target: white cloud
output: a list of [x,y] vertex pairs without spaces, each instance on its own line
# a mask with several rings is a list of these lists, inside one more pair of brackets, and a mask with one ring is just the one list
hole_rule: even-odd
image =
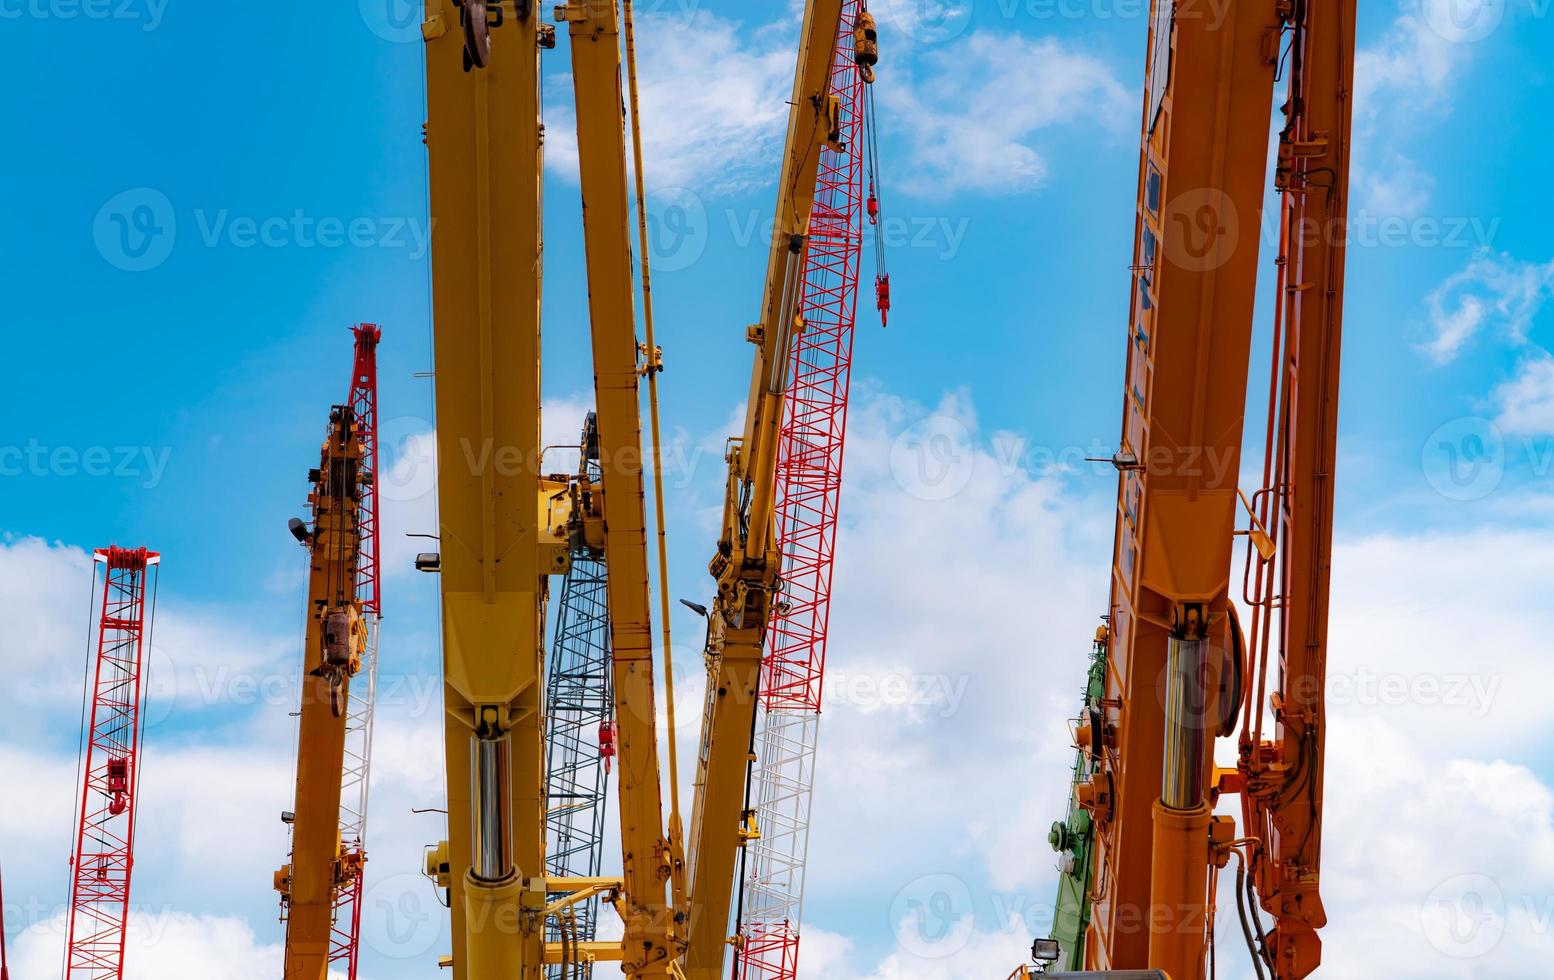
[[[931,408],[861,389],[851,418],[829,665],[835,679],[822,730],[804,953],[808,975],[844,980],[1006,976],[1045,928],[1053,871],[1044,828],[1062,811],[1071,759],[1066,721],[1076,707],[1090,635],[1105,605],[1112,481],[1087,488],[1032,474],[956,393]],[[1376,535],[1340,540],[1335,554],[1324,889],[1330,913],[1326,974],[1339,979],[1538,976],[1550,952],[1547,896],[1554,893],[1554,804],[1546,781],[1524,766],[1554,734],[1537,685],[1554,631],[1539,586],[1554,574],[1554,553],[1539,546],[1542,530],[1508,527],[1456,534]],[[204,745],[206,727],[153,749],[144,787],[143,895],[177,894],[180,910],[147,911],[162,940],[140,957],[148,976],[182,977],[171,956],[200,976],[246,980],[248,968],[274,975],[278,950],[260,925],[274,907],[268,872],[284,858],[284,830],[274,816],[290,799],[289,721],[284,706],[266,711],[238,744]],[[415,929],[370,923],[370,976],[406,975],[448,945],[440,914],[415,869],[420,843],[440,837],[439,817],[410,815],[410,805],[437,805],[441,787],[437,712],[397,704],[380,715],[369,883],[387,914],[415,914]],[[24,874],[62,876],[60,813],[68,813],[70,758],[15,747],[0,754],[7,782],[36,803],[0,815],[0,832],[29,851],[53,853]],[[74,597],[82,553],[16,544],[0,553],[0,577],[20,587],[18,555],[44,556],[37,578]],[[915,887],[936,875],[963,882],[972,918],[926,924]],[[31,968],[56,963],[60,944],[35,923],[22,940]],[[1454,925],[1475,923],[1497,939],[1490,950],[1466,960]],[[695,682],[682,686],[682,747],[695,738]],[[907,679],[907,700],[884,696],[884,678]],[[228,951],[221,964],[206,959],[205,938]],[[1489,919],[1471,918],[1473,897],[1489,900]],[[1237,967],[1227,939],[1220,966],[1228,978]],[[557,427],[575,428],[576,417],[557,411]],[[74,724],[70,711],[55,709],[55,722]],[[964,944],[947,956],[942,934]]]
[[1401,0],[1400,13],[1376,45],[1358,50],[1356,57],[1356,110],[1362,124],[1373,124],[1380,115],[1391,115],[1395,110],[1410,111],[1447,108],[1455,74],[1475,53],[1469,38],[1475,26],[1484,23],[1482,17],[1492,15],[1492,8],[1503,7],[1503,0]]
[[[1376,150],[1361,151],[1367,156],[1354,166],[1351,178],[1358,200],[1362,202],[1361,214],[1377,218],[1396,217],[1412,218],[1418,216],[1425,208],[1435,187],[1436,179],[1407,157],[1395,151],[1388,153],[1378,162],[1369,162],[1368,155]],[[1370,140],[1365,145],[1374,146]]]
[[[0,695],[0,730],[28,731],[34,745],[41,736],[74,745],[89,644],[97,627],[88,604],[94,573],[91,555],[82,548],[30,538],[0,539],[0,644],[21,681]],[[218,692],[236,677],[267,678],[296,655],[287,636],[263,633],[246,625],[241,610],[185,602],[174,595],[159,596],[153,629],[148,633],[146,725],[152,730],[174,711],[198,711],[210,707]],[[71,726],[62,729],[47,722],[68,716]],[[101,572],[94,580],[101,589]]]
[[1536,436],[1554,433],[1554,357],[1544,351],[1522,359],[1515,376],[1497,387],[1492,398],[1500,410],[1495,421],[1507,434]]
[[[786,20],[765,29],[752,32],[739,23],[702,10],[688,17],[637,15],[640,96],[646,175],[658,187],[694,186],[701,192],[718,192],[774,181],[791,88],[798,27]],[[547,165],[574,182],[578,171],[575,112],[569,74],[549,79],[557,98],[547,108]]]
[[1530,326],[1554,288],[1554,262],[1541,265],[1518,260],[1508,255],[1482,252],[1473,257],[1465,267],[1449,277],[1428,294],[1430,339],[1421,347],[1426,356],[1438,364],[1450,363],[1476,336],[1492,329],[1513,345],[1525,343]]
[[[896,53],[877,86],[882,140],[907,146],[900,171],[890,174],[907,193],[936,198],[962,192],[1030,191],[1043,184],[1049,168],[1036,138],[1058,125],[1094,121],[1107,128],[1125,130],[1136,100],[1101,60],[1057,39],[988,32],[959,36],[969,5],[944,4],[930,11],[921,5],[895,4],[882,8],[882,23],[901,32]],[[753,30],[705,11],[687,16],[639,16],[640,79],[646,164],[649,181],[658,188],[696,187],[698,195],[714,195],[769,185],[778,170],[792,81],[799,21],[790,12],[775,23]],[[557,172],[574,181],[578,166],[570,79],[558,75],[553,91],[563,93],[547,108],[547,161]],[[917,45],[925,37],[936,38],[953,26],[953,44]]]
[[965,191],[985,193],[1031,191],[1044,183],[1048,175],[1047,159],[1035,141],[1049,130],[1068,123],[1089,122],[1119,129],[1125,125],[1136,100],[1101,60],[1059,40],[980,31],[922,56],[920,77],[900,76],[881,82],[881,129],[888,134],[906,134],[911,150],[893,169],[902,188],[913,195],[938,198]]
[[1357,50],[1355,65],[1355,124],[1357,141],[1352,180],[1361,211],[1383,216],[1415,217],[1426,204],[1435,182],[1399,148],[1407,129],[1433,123],[1450,110],[1453,87],[1459,75],[1475,54],[1479,31],[1504,13],[1504,0],[1400,0],[1398,15],[1374,45]]
[[[237,918],[165,910],[131,912],[126,940],[124,977],[130,980],[267,980],[283,972],[282,947],[260,943],[247,923]],[[14,939],[15,976],[20,978],[58,975],[65,945],[65,917],[61,915],[31,926]],[[341,980],[341,975],[331,973],[330,980]]]

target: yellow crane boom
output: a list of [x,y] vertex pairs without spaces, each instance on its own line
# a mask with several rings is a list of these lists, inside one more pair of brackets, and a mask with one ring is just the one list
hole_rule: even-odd
[[839,103],[829,90],[843,0],[808,0],[805,11],[759,322],[747,329],[747,339],[756,346],[743,437],[730,442],[722,532],[709,569],[718,586],[709,617],[706,698],[697,767],[688,859],[691,918],[685,974],[692,980],[714,980],[723,974],[737,854],[755,830],[745,808],[762,652],[781,569],[774,534],[777,457],[790,350],[804,327],[798,309],[807,233],[823,148],[839,141]]
[[665,834],[657,738],[639,388],[639,347],[635,333],[634,287],[621,75],[621,24],[615,0],[573,0],[555,11],[569,26],[574,82],[601,467],[611,651],[620,765],[619,808],[623,854],[623,885],[614,904],[625,925],[623,966],[628,977],[677,976],[679,926],[665,891],[681,860]]
[[447,890],[455,948],[451,960],[454,978],[536,977],[543,954],[543,879],[537,895],[525,875],[542,874],[544,830],[542,668],[544,575],[552,570],[554,549],[542,539],[539,500],[540,399],[541,155],[538,48],[545,35],[533,6],[428,0],[423,28],[426,56],[430,203],[434,228],[432,264],[448,838],[428,861]]

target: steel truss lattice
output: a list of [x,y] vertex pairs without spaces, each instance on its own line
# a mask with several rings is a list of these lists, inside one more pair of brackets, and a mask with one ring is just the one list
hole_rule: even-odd
[[159,563],[159,556],[147,550],[112,548],[95,551],[95,563],[105,565],[83,767],[84,774],[72,863],[65,980],[121,980],[123,973],[141,761],[141,712],[143,705],[148,567]]
[[[601,874],[606,818],[607,764],[601,750],[601,730],[610,724],[612,716],[607,578],[603,555],[580,544],[572,550],[570,568],[563,581],[548,672],[546,697],[547,753],[546,864],[550,877],[596,877]],[[590,941],[596,938],[600,908],[598,897],[574,906],[577,941]],[[583,469],[588,481],[596,485],[601,477],[597,458],[590,458]],[[572,980],[559,965],[546,966],[547,980]],[[554,920],[547,922],[547,940],[561,942],[560,924]],[[592,965],[579,965],[572,974],[579,980],[591,980]],[[582,446],[598,445],[585,430]]]
[[791,355],[791,379],[779,448],[777,536],[783,563],[783,596],[775,605],[763,666],[756,746],[755,796],[761,837],[750,844],[740,919],[742,943],[735,974],[743,980],[792,980],[796,974],[819,726],[863,228],[864,83],[854,59],[853,27],[862,9],[861,0],[846,0],[843,5],[830,89],[840,102],[844,151],[823,151],[804,269],[801,310],[806,326]]

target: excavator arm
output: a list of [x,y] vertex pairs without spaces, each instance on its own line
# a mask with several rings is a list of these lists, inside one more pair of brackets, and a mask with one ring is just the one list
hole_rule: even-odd
[[696,770],[694,801],[688,852],[690,917],[685,969],[690,980],[716,980],[723,976],[738,851],[757,830],[748,808],[747,792],[763,645],[773,603],[780,586],[780,562],[774,532],[778,443],[792,346],[804,327],[798,308],[808,228],[823,148],[839,141],[839,105],[829,86],[841,15],[842,0],[811,0],[806,4],[759,323],[748,328],[746,337],[755,347],[743,436],[730,442],[721,537],[709,568],[718,586],[709,614],[706,696]]
[[[1087,758],[1073,793],[1094,832],[1088,873],[1064,875],[1065,904],[1090,923],[1082,941],[1083,966],[1090,971],[1162,969],[1174,980],[1202,980],[1213,935],[1212,894],[1217,872],[1235,858],[1241,868],[1235,900],[1253,899],[1275,917],[1266,935],[1254,905],[1242,925],[1260,977],[1299,980],[1317,968],[1324,915],[1319,889],[1325,665],[1344,250],[1351,130],[1355,0],[1260,0],[1231,7],[1223,24],[1188,14],[1171,0],[1153,0],[1151,17],[1122,443],[1114,460],[1120,473],[1105,684],[1076,731]],[[1261,490],[1242,494],[1240,465],[1273,85],[1281,75],[1289,86],[1273,181],[1281,206],[1267,434]],[[1235,536],[1247,538],[1242,597],[1252,625],[1245,636],[1230,593]],[[1034,951],[1050,962],[1074,963],[1076,942],[1061,923]],[[1214,766],[1214,739],[1234,735],[1240,719],[1239,757],[1235,770]],[[1242,827],[1213,809],[1222,796],[1241,793]],[[1272,711],[1272,738],[1264,739],[1264,715]]]
[[[1355,0],[1296,4],[1289,45],[1291,96],[1279,142],[1276,186],[1281,193],[1281,302],[1283,326],[1273,365],[1276,399],[1270,420],[1270,468],[1258,497],[1263,525],[1271,528],[1279,551],[1270,559],[1248,550],[1264,589],[1252,597],[1258,683],[1247,695],[1251,713],[1243,729],[1239,767],[1247,835],[1261,842],[1252,859],[1257,896],[1275,921],[1265,943],[1272,976],[1297,980],[1314,972],[1320,961],[1319,929],[1327,921],[1319,890],[1325,727],[1326,662],[1345,247],[1344,235],[1332,233],[1346,224],[1351,145]],[[1265,676],[1276,667],[1271,739],[1264,739]],[[1265,654],[1270,633],[1276,637],[1273,656]]]

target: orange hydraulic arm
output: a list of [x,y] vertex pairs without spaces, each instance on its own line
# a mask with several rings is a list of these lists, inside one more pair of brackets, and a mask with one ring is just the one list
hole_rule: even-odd
[[[1347,210],[1352,105],[1354,0],[1301,4],[1288,54],[1291,94],[1279,147],[1277,185],[1281,193],[1281,327],[1273,349],[1268,449],[1263,488],[1257,498],[1259,522],[1273,531],[1279,550],[1271,560],[1247,549],[1257,685],[1249,688],[1238,764],[1246,786],[1243,801],[1246,836],[1261,843],[1253,855],[1254,878],[1262,906],[1275,918],[1266,948],[1274,977],[1307,977],[1319,964],[1321,947],[1316,931],[1326,920],[1319,893],[1327,635],[1345,242],[1341,233]],[[1263,739],[1268,669],[1277,658],[1271,742]]]
[[303,686],[300,710],[295,809],[285,817],[292,827],[291,862],[275,873],[275,881],[286,915],[285,977],[289,980],[324,980],[329,965],[336,898],[361,870],[357,858],[342,847],[339,826],[347,721],[348,687],[360,665],[368,628],[358,593],[359,563],[362,548],[361,495],[367,474],[363,467],[363,442],[351,406],[334,406],[318,469],[311,472],[312,525],[294,518],[291,529],[309,552],[310,560]]
[[[1281,980],[1296,980],[1314,969],[1320,952],[1314,931],[1324,920],[1316,890],[1321,788],[1321,683],[1325,638],[1332,471],[1352,68],[1354,0],[1252,0],[1230,6],[1220,20],[1154,0],[1150,31],[1122,442],[1115,461],[1121,475],[1112,581],[1110,648],[1104,692],[1079,741],[1094,747],[1097,769],[1077,790],[1096,827],[1091,925],[1085,939],[1085,966],[1092,970],[1162,969],[1174,980],[1202,980],[1213,927],[1209,917],[1211,879],[1236,851],[1251,859],[1262,906],[1276,915],[1276,928],[1256,954]],[[1285,195],[1280,329],[1276,334],[1268,474],[1250,530],[1238,531],[1240,465],[1274,81],[1281,72],[1291,86],[1276,182]],[[1253,644],[1245,643],[1230,598],[1233,540],[1247,534],[1254,606]],[[1280,636],[1275,742],[1261,741],[1262,661],[1271,634]],[[1232,734],[1239,713],[1253,730],[1243,735],[1241,772],[1215,772],[1214,737]],[[1211,811],[1218,796],[1248,787],[1245,832]]]

